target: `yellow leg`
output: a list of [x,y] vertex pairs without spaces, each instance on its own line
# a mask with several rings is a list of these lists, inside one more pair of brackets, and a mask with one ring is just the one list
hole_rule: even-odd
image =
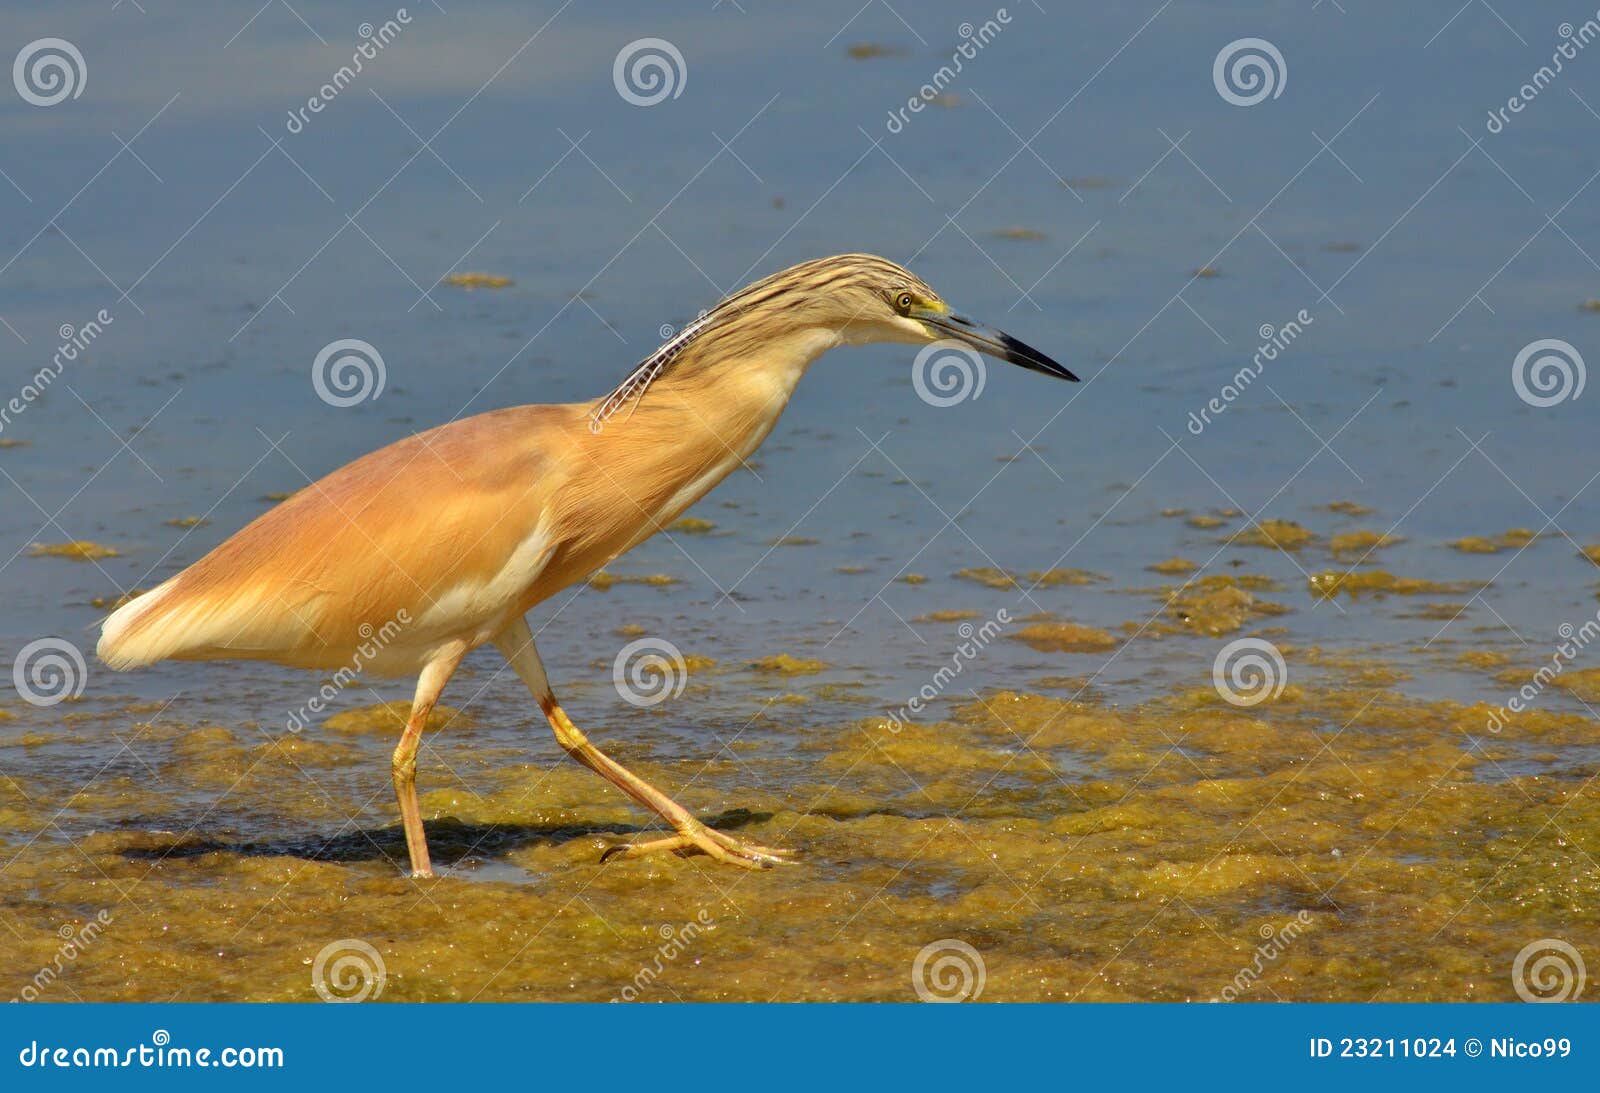
[[496,644],[533,693],[552,728],[558,743],[576,760],[602,776],[635,801],[655,812],[676,830],[676,835],[646,842],[612,847],[601,857],[603,861],[614,857],[631,858],[657,852],[703,853],[719,861],[754,868],[787,863],[788,851],[754,844],[709,828],[673,799],[602,752],[573,724],[554,696],[526,623],[520,618],[494,639]]
[[405,834],[413,879],[432,877],[431,863],[415,787],[416,754],[427,720],[445,685],[465,653],[465,645],[451,645],[425,667],[419,678],[407,724],[392,757],[393,782]]

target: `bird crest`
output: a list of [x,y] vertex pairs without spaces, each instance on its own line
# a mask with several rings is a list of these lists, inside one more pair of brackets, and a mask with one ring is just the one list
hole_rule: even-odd
[[662,375],[694,340],[704,333],[714,320],[715,312],[702,311],[696,318],[687,323],[652,353],[641,361],[615,389],[607,395],[590,414],[589,430],[597,435],[608,420],[626,408],[631,413],[650,385]]

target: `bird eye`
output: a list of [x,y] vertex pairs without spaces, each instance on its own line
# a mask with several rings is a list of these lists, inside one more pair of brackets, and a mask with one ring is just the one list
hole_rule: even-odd
[[913,300],[910,293],[902,291],[896,298],[895,303],[896,307],[902,312],[908,312],[912,306]]

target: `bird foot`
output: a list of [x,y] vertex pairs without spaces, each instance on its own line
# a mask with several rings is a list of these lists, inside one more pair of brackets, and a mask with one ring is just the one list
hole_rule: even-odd
[[602,854],[601,861],[639,858],[656,852],[670,852],[685,856],[701,852],[721,862],[756,869],[785,864],[795,864],[792,858],[796,851],[768,847],[736,838],[703,825],[698,824],[671,836],[639,843],[621,844],[610,847]]

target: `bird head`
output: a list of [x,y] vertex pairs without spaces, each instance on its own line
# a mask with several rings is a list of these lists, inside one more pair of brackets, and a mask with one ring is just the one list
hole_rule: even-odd
[[901,266],[873,255],[847,254],[803,263],[754,284],[725,303],[736,308],[748,307],[790,312],[791,321],[836,329],[842,341],[857,344],[889,342],[922,345],[951,341],[1003,361],[1065,380],[1076,381],[1078,377],[1048,356],[1006,333],[978,323],[956,311],[926,282]]
[[[979,324],[953,310],[928,283],[897,264],[873,255],[846,254],[801,263],[755,282],[728,297],[675,332],[592,409],[590,428],[597,433],[608,418],[637,402],[661,377],[692,383],[721,375],[720,368],[731,361],[746,369],[749,361],[787,360],[796,365],[795,375],[826,349],[842,343],[894,342],[926,346],[949,342],[1051,376],[1076,382],[1079,377],[1047,356],[1006,333]],[[774,355],[773,348],[789,342],[790,355]]]

